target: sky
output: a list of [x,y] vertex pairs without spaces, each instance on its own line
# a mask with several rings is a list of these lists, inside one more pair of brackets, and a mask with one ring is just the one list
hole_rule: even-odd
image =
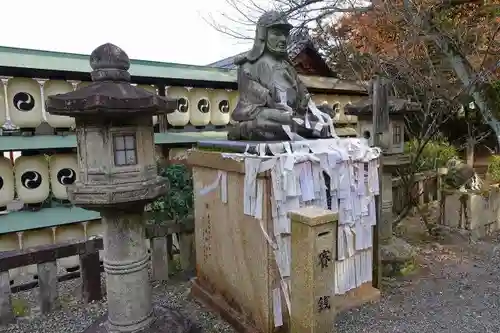
[[205,65],[247,50],[252,46],[247,42],[235,39],[217,31],[203,19],[221,18],[222,13],[232,13],[225,0],[85,0],[81,1],[69,0],[21,0],[11,1],[3,0],[1,6],[2,20],[0,38],[0,46],[7,46],[74,53],[89,54],[99,45],[110,42],[122,48],[133,59],[137,59],[199,65]]

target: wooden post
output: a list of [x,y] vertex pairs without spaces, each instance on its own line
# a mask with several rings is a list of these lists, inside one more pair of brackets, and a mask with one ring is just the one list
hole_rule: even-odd
[[39,290],[39,294],[40,308],[42,313],[47,313],[57,309],[59,307],[58,296],[58,290],[57,285],[58,281],[57,276],[57,266],[56,261],[51,261],[53,262],[48,262],[37,265],[38,273]]
[[101,281],[99,253],[97,250],[91,250],[87,253],[83,254],[79,257],[80,261],[80,265],[82,285],[82,297],[84,302],[87,303],[94,301],[100,300],[102,298],[101,285]]
[[15,318],[12,307],[11,294],[10,279],[8,271],[0,272],[0,325],[5,325],[14,322]]
[[291,333],[334,333],[335,305],[334,301],[334,287],[336,247],[336,231],[338,216],[330,211],[315,207],[308,207],[289,213],[292,225],[291,243]]
[[194,237],[194,233],[192,232],[189,233],[185,232],[181,232],[179,235],[180,259],[181,269],[189,274],[195,270],[195,264],[196,258],[195,254]]
[[152,269],[153,279],[157,281],[167,281],[169,278],[169,256],[167,242],[167,237],[156,237],[152,239]]
[[[389,146],[386,141],[390,139],[389,132],[388,86],[389,87],[388,81],[376,75],[373,80],[372,94],[373,112],[373,119],[374,145],[383,149]],[[382,207],[383,197],[382,193],[384,192],[382,180],[383,166],[383,158],[379,158],[379,179],[380,195],[375,197],[377,222],[374,228],[373,239],[373,287],[380,289],[382,277],[380,250],[380,232],[381,224],[385,224],[386,228],[391,230],[392,235],[392,204],[390,213],[385,209],[383,215]],[[392,191],[392,180],[391,182],[391,193]]]
[[[167,115],[165,114],[159,114],[158,116],[158,120],[159,128],[160,132],[167,132],[168,126]],[[157,84],[156,87],[158,91],[158,95],[161,96],[166,96],[166,92],[165,85],[163,84]]]

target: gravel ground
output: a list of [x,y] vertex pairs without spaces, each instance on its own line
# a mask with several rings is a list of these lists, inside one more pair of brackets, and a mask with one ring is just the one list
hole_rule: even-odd
[[[37,303],[37,289],[14,294],[13,300],[14,308],[23,309],[25,316],[17,319],[17,323],[4,327],[0,326],[0,333],[81,333],[96,319],[105,314],[107,305],[105,297],[102,301],[87,305],[80,302],[80,280],[76,279],[58,284],[62,310],[54,311],[46,315],[41,315]],[[236,333],[233,329],[226,323],[213,314],[209,312],[189,297],[189,282],[176,279],[168,283],[152,282],[154,303],[172,307],[178,309],[184,315],[190,318],[196,323],[201,326],[204,332]],[[104,287],[104,278],[102,283]]]
[[475,332],[473,333],[500,332],[500,267],[500,235],[487,240],[475,243],[470,246],[442,245],[435,243],[428,244],[419,249],[422,268],[415,276],[401,280],[385,281],[384,294],[380,303],[368,305],[339,315],[337,319],[337,333],[387,333],[391,332],[404,333],[438,333],[443,332],[460,333]]
[[[419,248],[419,258],[422,268],[415,275],[402,279],[385,281],[384,293],[380,303],[366,305],[361,308],[337,315],[337,333],[387,333],[391,332],[404,333],[448,332],[457,333],[467,333],[500,332],[500,255],[500,235],[470,246],[446,245],[427,243]],[[41,316],[36,305],[36,290],[16,294],[14,303],[29,308],[27,317],[18,319],[17,324],[0,329],[1,333],[35,333],[40,332],[63,333],[82,332],[95,319],[105,313],[106,301],[84,306],[78,300],[78,279],[60,284],[62,310],[53,312],[45,316]],[[156,302],[174,307],[203,327],[206,333],[235,333],[229,326],[195,302],[189,299],[189,283],[178,281],[174,283],[164,284],[153,283],[154,297]],[[467,244],[462,239],[461,244]]]

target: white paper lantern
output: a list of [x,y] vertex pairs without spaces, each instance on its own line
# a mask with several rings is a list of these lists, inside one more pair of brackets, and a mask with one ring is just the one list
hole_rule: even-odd
[[57,154],[52,156],[51,156],[49,164],[50,176],[50,181],[52,192],[55,198],[61,200],[68,200],[67,190],[67,186],[73,184],[78,178],[78,165],[77,158],[76,154]]
[[232,120],[231,116],[235,109],[238,103],[239,99],[239,93],[237,90],[233,90],[229,93],[230,103],[230,123],[233,124],[236,122]]
[[190,110],[190,121],[191,125],[198,127],[207,126],[210,122],[210,117],[211,105],[208,90],[203,88],[193,88],[190,92],[190,103],[191,107]]
[[[24,231],[22,234],[22,249],[26,249],[31,248],[37,246],[53,244],[54,240],[53,230],[50,228],[46,228],[42,229]],[[37,274],[37,265],[29,265],[22,270],[28,274],[33,275]]]
[[333,120],[337,122],[337,121],[341,120],[341,116],[345,113],[342,112],[343,107],[340,101],[335,100],[330,106],[332,107],[334,114]]
[[3,157],[5,156],[0,156],[0,207],[5,207],[14,200],[14,177],[12,163],[9,158]]
[[[19,239],[17,233],[8,233],[10,234],[6,234],[0,235],[0,252],[7,251],[12,251],[19,250],[20,248]],[[9,270],[9,274],[10,280],[14,280],[19,276],[20,272],[20,268],[17,268]]]
[[77,89],[79,89],[85,87],[91,84],[93,82],[89,81],[82,81],[80,82],[76,85],[75,91]]
[[17,159],[14,166],[15,183],[19,199],[26,204],[34,204],[41,203],[48,198],[50,190],[49,170],[47,161],[44,155],[40,155],[36,156],[22,156]]
[[229,123],[230,115],[230,111],[232,107],[229,94],[226,90],[220,90],[218,89],[211,92],[211,104],[212,106],[210,114],[211,118],[210,123],[216,126],[224,126]]
[[40,85],[36,80],[29,78],[13,78],[8,81],[7,90],[7,95],[10,118],[13,124],[21,128],[36,128],[43,122],[43,109]]
[[5,123],[7,119],[7,109],[6,102],[5,97],[6,99],[4,85],[1,80],[0,83],[0,126],[3,126]]
[[[79,223],[70,225],[60,226],[55,229],[55,242],[56,244],[73,241],[81,241],[85,240],[85,234],[83,225]],[[66,269],[76,268],[79,264],[79,256],[72,256],[70,257],[62,258],[58,259],[58,265]]]
[[[44,96],[45,100],[52,95],[62,94],[67,93],[73,91],[73,87],[71,83],[63,80],[49,80],[43,85],[44,92]],[[75,123],[74,117],[53,115],[52,114],[46,113],[47,122],[51,127],[56,128],[69,128],[74,127]]]
[[178,99],[178,107],[173,113],[167,114],[167,120],[170,125],[176,127],[184,127],[189,123],[191,106],[189,97],[190,93],[187,88],[183,87],[168,87],[166,95],[169,97]]
[[[137,87],[144,89],[152,93],[157,94],[157,88],[151,85],[137,85]],[[153,126],[157,124],[158,124],[158,116],[154,115],[153,118]]]
[[321,106],[323,104],[327,104],[331,106],[331,105],[327,96],[328,95],[320,94],[313,94],[311,98],[317,106]]

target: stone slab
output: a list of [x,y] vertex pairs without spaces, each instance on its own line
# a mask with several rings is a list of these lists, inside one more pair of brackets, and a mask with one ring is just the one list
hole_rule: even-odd
[[[154,311],[155,318],[152,324],[147,328],[135,333],[202,333],[203,330],[182,315],[177,311],[173,309],[161,306],[155,306]],[[107,319],[107,314],[105,314],[88,327],[83,333],[115,333],[108,330],[106,323]]]

